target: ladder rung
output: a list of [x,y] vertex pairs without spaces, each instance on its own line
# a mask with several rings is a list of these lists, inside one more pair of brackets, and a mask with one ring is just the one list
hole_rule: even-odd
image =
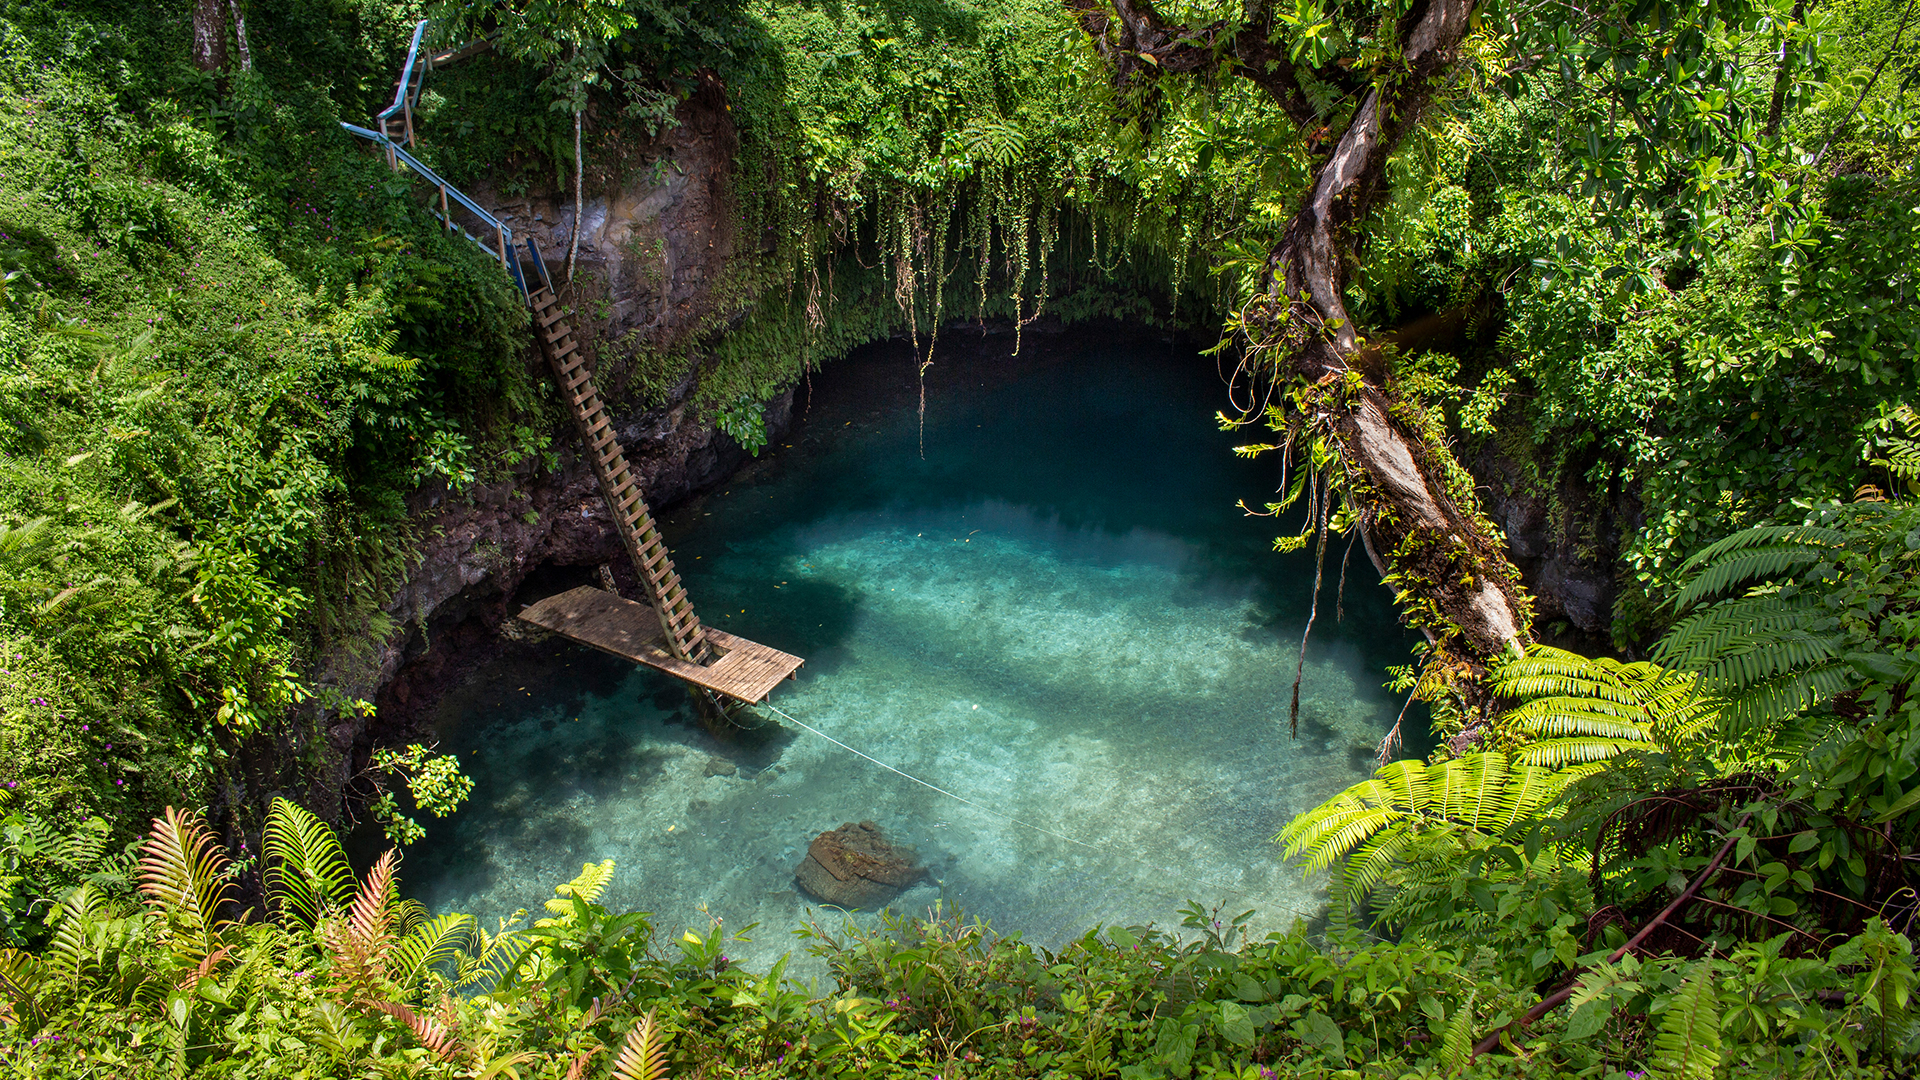
[[557,343],[562,339],[569,336],[572,332],[570,326],[563,322],[559,322],[557,326],[547,332],[547,340],[551,343]]
[[[555,311],[551,317],[539,320],[539,324],[542,329],[553,324],[565,316],[565,311],[563,308]],[[549,304],[544,306],[551,306],[551,300]]]

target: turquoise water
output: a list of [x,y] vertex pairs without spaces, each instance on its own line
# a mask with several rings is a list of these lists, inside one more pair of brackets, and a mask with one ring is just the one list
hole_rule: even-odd
[[904,912],[943,902],[1050,945],[1098,924],[1175,923],[1186,899],[1261,910],[1255,926],[1280,929],[1324,905],[1324,889],[1284,863],[1270,839],[1290,816],[1363,777],[1396,705],[1380,687],[1384,664],[1405,662],[1410,641],[1361,551],[1349,565],[1343,619],[1335,618],[1341,547],[1332,549],[1305,678],[1300,739],[1288,739],[1287,705],[1313,571],[1311,557],[1272,554],[1275,521],[1245,517],[1233,504],[1270,499],[1277,465],[1237,460],[1210,419],[1224,397],[1210,361],[1166,346],[1063,343],[1015,361],[990,347],[941,356],[928,376],[924,438],[918,422],[913,358],[902,350],[869,350],[816,375],[806,417],[789,438],[726,487],[671,514],[664,523],[694,601],[708,623],[808,658],[799,679],[774,692],[778,709],[877,760],[960,797],[934,792],[761,709],[757,727],[716,739],[701,726],[676,682],[563,641],[519,648],[451,693],[440,706],[440,734],[477,782],[472,802],[407,857],[409,888],[433,907],[494,915],[537,906],[587,861],[619,860],[608,904],[653,911],[662,927],[759,924],[754,943],[731,952],[757,968],[794,946],[789,930],[820,913],[791,876],[813,836],[849,821],[871,820],[921,853],[931,877],[894,902]]

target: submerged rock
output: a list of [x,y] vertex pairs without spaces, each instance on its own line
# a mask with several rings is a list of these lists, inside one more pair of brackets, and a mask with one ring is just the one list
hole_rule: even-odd
[[927,876],[913,848],[892,845],[874,822],[847,823],[812,840],[808,854],[795,871],[796,882],[807,893],[825,903],[846,908],[877,906]]

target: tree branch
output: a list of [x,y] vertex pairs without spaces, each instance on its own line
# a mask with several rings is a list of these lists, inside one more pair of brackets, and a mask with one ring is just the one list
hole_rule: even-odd
[[[1700,874],[1665,908],[1608,958],[1607,964],[1616,963],[1640,945],[1661,925],[1694,898],[1699,889],[1715,874],[1726,857],[1736,845],[1740,832],[1753,816],[1753,811],[1747,811],[1736,824],[1726,840]],[[1499,1047],[1502,1036],[1510,1029],[1524,1029],[1569,999],[1577,992],[1579,981],[1577,977],[1560,990],[1539,1002],[1520,1018],[1486,1035],[1472,1048],[1475,1057]]]
[[1242,23],[1232,29],[1222,20],[1197,28],[1168,23],[1148,0],[1062,0],[1112,69],[1115,88],[1125,91],[1156,79],[1162,73],[1206,73],[1223,66],[1262,87],[1292,120],[1305,127],[1319,119],[1286,52],[1271,44],[1272,18],[1265,0],[1255,0]]

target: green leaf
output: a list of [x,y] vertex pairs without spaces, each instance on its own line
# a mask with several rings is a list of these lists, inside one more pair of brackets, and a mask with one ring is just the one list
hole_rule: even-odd
[[1270,996],[1262,983],[1243,972],[1235,972],[1231,979],[1234,994],[1241,1002],[1258,1003],[1267,1001]]
[[1320,1050],[1328,1056],[1345,1060],[1344,1036],[1338,1024],[1323,1012],[1313,1011],[1291,1026],[1292,1034],[1302,1042]]
[[1876,824],[1886,824],[1912,810],[1916,805],[1920,805],[1920,786],[1904,794],[1875,819]]
[[1611,1004],[1604,1000],[1595,1000],[1574,1011],[1569,1019],[1564,1038],[1572,1042],[1584,1041],[1596,1035],[1604,1026],[1611,1014]]
[[1233,1002],[1221,1002],[1213,1024],[1221,1036],[1234,1045],[1249,1047],[1254,1043],[1255,1029],[1247,1010],[1240,1005]]

